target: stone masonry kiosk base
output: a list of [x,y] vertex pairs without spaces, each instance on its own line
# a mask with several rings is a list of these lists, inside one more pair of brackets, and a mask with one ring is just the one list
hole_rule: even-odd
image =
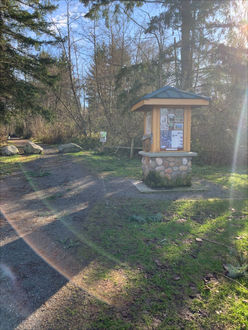
[[145,182],[150,179],[153,181],[157,179],[159,186],[159,178],[160,180],[160,186],[183,186],[191,184],[191,161],[192,157],[197,156],[197,153],[191,152],[156,152],[158,153],[140,151],[139,153],[142,157],[142,166],[143,178]]

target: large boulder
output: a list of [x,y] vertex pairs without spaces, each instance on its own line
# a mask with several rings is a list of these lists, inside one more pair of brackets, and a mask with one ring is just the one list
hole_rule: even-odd
[[59,147],[58,148],[60,153],[69,153],[78,152],[82,150],[82,148],[78,145],[74,143],[69,143],[67,144],[59,145]]
[[32,142],[29,141],[25,144],[24,149],[24,153],[27,154],[41,154],[43,152],[43,148],[36,144]]
[[1,150],[1,155],[6,156],[10,156],[15,155],[19,153],[19,151],[17,147],[13,145],[7,145],[9,146],[4,146]]

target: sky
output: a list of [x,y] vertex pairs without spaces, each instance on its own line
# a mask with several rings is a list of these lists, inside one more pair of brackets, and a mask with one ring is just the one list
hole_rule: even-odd
[[[93,48],[91,37],[93,26],[93,21],[83,16],[89,11],[79,0],[70,0],[69,2],[70,6],[69,11],[71,18],[71,34],[72,38],[77,45],[80,53],[79,59],[85,67],[84,71],[86,71],[90,64],[92,58]],[[67,13],[67,0],[61,0],[57,1],[58,7],[48,18],[54,25],[52,29],[58,32],[58,29],[62,35],[66,35]],[[150,19],[147,18],[157,15],[161,10],[161,4],[145,4],[139,8],[135,8],[134,12],[132,16],[137,23],[144,27],[146,22]],[[96,23],[96,28],[99,42],[107,38],[107,32],[104,20],[101,20]],[[127,35],[131,38],[135,38],[135,34],[140,27],[132,21],[129,21]],[[145,40],[151,40],[152,36],[144,35],[141,37]],[[50,48],[50,52],[56,52],[52,55],[56,55],[58,51]],[[126,16],[123,12],[123,19],[127,20]]]
[[[77,62],[78,71],[81,77],[85,77],[93,60],[93,53],[94,49],[92,33],[93,33],[94,22],[84,16],[88,11],[86,7],[78,0],[57,0],[58,8],[47,18],[54,24],[53,29],[60,32],[65,37],[67,33],[66,29],[67,19],[67,3],[69,3],[70,23],[71,30],[72,50],[72,60],[75,66]],[[151,54],[155,46],[155,38],[150,34],[145,34],[143,29],[141,35],[136,32],[142,30],[141,27],[146,28],[147,24],[153,16],[155,16],[162,12],[165,8],[159,3],[147,3],[140,7],[136,7],[131,15],[132,19],[127,24],[127,17],[124,13],[120,20],[124,19],[120,24],[121,29],[124,25],[128,26],[125,32],[127,43],[129,38],[133,53],[137,52],[137,44],[134,40],[139,38],[150,46]],[[96,22],[96,26],[97,42],[102,43],[104,40],[108,44],[110,33],[106,27],[103,19]],[[173,30],[167,30],[167,37],[170,43],[175,36],[176,41],[180,40],[180,35],[173,34]],[[61,47],[59,48],[50,47],[50,51],[53,56],[58,56],[61,52]],[[113,22],[113,30],[117,29],[117,25]],[[75,56],[75,48],[76,50],[77,56]],[[177,30],[175,33],[179,33]],[[114,4],[112,4],[113,9]]]

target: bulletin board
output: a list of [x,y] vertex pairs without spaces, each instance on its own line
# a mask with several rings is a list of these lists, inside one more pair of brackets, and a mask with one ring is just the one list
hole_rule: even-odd
[[173,109],[161,108],[160,111],[160,150],[173,151],[182,150],[184,146],[183,145],[184,123],[184,109]]

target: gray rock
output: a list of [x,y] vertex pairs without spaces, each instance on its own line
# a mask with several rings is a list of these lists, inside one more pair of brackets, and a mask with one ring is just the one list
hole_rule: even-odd
[[166,160],[165,161],[164,159],[163,164],[166,168],[169,166],[169,162]]
[[43,148],[36,144],[30,141],[28,141],[24,147],[24,153],[27,154],[41,154],[43,152]]
[[163,171],[165,170],[164,166],[158,166],[158,168],[157,166],[155,170],[158,172]]
[[155,168],[156,166],[156,162],[151,159],[150,160],[150,166],[151,168]]
[[173,157],[167,157],[167,161],[170,162],[174,162],[175,160],[175,158]]
[[82,148],[78,145],[74,143],[69,143],[67,144],[59,145],[59,147],[58,148],[60,153],[63,153],[78,152],[82,150]]
[[17,147],[13,145],[7,145],[9,146],[4,146],[1,150],[1,155],[6,156],[10,156],[15,155],[19,153],[19,151]]
[[157,165],[161,166],[163,164],[163,160],[160,158],[156,158],[156,161]]

